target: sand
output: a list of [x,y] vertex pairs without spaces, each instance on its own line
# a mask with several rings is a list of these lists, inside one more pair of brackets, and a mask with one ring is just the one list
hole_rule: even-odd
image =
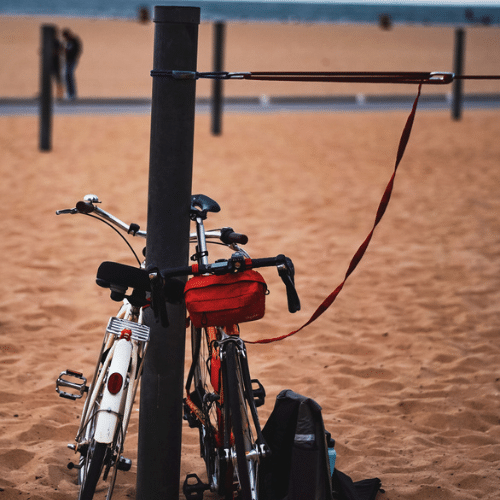
[[[499,333],[499,189],[500,129],[498,110],[467,111],[459,123],[451,120],[448,112],[418,111],[413,132],[396,180],[393,198],[365,256],[331,309],[312,325],[287,340],[266,346],[248,346],[252,376],[260,379],[268,393],[266,404],[259,411],[264,424],[281,389],[289,388],[316,400],[322,406],[325,424],[336,440],[338,468],[356,480],[377,476],[383,481],[382,500],[497,499],[500,472]],[[125,220],[146,226],[149,116],[57,116],[54,121],[53,152],[39,153],[37,117],[0,117],[1,218],[4,222],[1,241],[0,404],[0,499],[65,500],[77,497],[76,474],[65,467],[74,456],[65,446],[74,440],[82,404],[58,398],[54,382],[60,371],[70,368],[91,374],[107,318],[116,313],[116,306],[93,281],[99,262],[112,259],[133,264],[131,254],[111,229],[79,216],[55,216],[55,209],[72,207],[83,195],[94,191],[103,201],[103,207]],[[209,134],[209,116],[201,115],[196,119],[193,192],[204,192],[218,201],[223,209],[208,226],[229,225],[249,235],[248,251],[255,257],[286,253],[295,261],[302,312],[292,315],[287,312],[284,289],[272,270],[263,272],[271,290],[264,320],[242,326],[242,337],[251,340],[284,334],[305,322],[323,298],[341,282],[350,259],[371,228],[378,203],[393,170],[398,140],[408,112],[328,114],[225,115],[223,136],[215,138]],[[149,76],[139,81],[138,71],[150,71],[152,27],[119,21],[57,20],[85,35],[85,52],[77,74],[82,95],[148,96]],[[19,61],[36,61],[39,20],[2,20],[0,96],[28,96],[37,92],[24,63],[8,71],[3,63],[15,53]],[[184,426],[181,481],[188,472],[203,473],[195,432]],[[136,461],[129,473],[119,473],[114,499],[135,498]],[[108,69],[89,62],[110,57],[118,62],[120,53],[138,50],[131,72],[120,63]],[[290,37],[289,44],[317,49],[311,27],[293,26],[305,38]],[[126,456],[136,459],[138,415],[135,410],[126,444]],[[110,43],[94,55],[91,47],[104,42],[102,27],[121,40],[120,48]],[[299,68],[315,66],[305,48],[293,61]],[[474,36],[498,43],[498,30],[477,29]],[[350,51],[371,66],[370,53]],[[128,35],[130,30],[144,38],[137,45]],[[488,68],[484,56],[482,70],[498,71],[498,65]],[[397,47],[389,46],[395,58],[403,57]],[[259,43],[266,28],[258,25]],[[443,29],[443,39],[449,43],[450,32]],[[394,37],[399,30],[378,33]],[[347,35],[358,30],[339,27]],[[318,26],[317,31],[323,37],[327,28]],[[242,31],[251,32],[251,25],[241,25]],[[427,52],[433,67],[436,54]],[[437,36],[439,30],[421,28]],[[15,26],[9,36],[5,27]],[[142,242],[132,241],[138,251]]]

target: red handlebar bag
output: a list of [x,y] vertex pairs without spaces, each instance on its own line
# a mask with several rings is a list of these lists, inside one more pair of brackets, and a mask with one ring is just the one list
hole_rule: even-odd
[[267,286],[264,279],[258,272],[251,270],[223,275],[198,276],[191,278],[186,284],[184,292],[186,305],[192,323],[198,328],[212,326],[225,326],[257,320],[263,317],[265,312],[265,296],[267,292]]

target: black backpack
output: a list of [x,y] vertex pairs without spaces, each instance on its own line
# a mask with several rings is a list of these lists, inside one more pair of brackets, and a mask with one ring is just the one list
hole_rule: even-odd
[[300,395],[290,390],[283,390],[277,397],[274,409],[263,429],[263,434],[271,451],[271,456],[264,459],[259,468],[259,499],[266,500],[333,500],[330,480],[325,432],[320,406],[313,400]]
[[314,400],[300,395],[290,390],[283,390],[277,397],[274,408],[262,431],[265,439],[271,451],[271,455],[262,460],[259,469],[259,500],[374,500],[381,484],[378,478],[353,483],[348,476],[335,469],[332,476],[330,475],[327,440],[320,406]]

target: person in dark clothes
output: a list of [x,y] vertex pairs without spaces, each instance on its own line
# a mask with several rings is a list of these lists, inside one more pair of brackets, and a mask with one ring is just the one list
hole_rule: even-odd
[[62,34],[65,41],[65,66],[66,88],[68,99],[72,100],[76,99],[76,93],[75,70],[79,60],[82,50],[82,44],[79,38],[68,29],[64,29]]
[[57,29],[56,28],[53,43],[52,71],[52,75],[54,79],[56,86],[56,95],[57,99],[62,99],[64,94],[62,78],[61,73],[61,58],[63,50],[63,46],[59,38]]

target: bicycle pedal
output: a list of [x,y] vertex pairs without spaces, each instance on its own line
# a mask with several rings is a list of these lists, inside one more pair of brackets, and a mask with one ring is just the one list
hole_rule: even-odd
[[189,428],[200,428],[201,426],[201,424],[197,418],[195,417],[190,413],[185,412],[183,418],[185,420],[188,422]]
[[[82,373],[71,370],[68,369],[61,373],[56,381],[56,390],[59,394],[60,397],[73,400],[79,399],[83,397],[84,393],[88,392],[87,380]],[[62,390],[61,388],[69,388],[77,392],[67,392]]]
[[196,417],[187,403],[185,399],[184,398],[183,407],[184,412],[183,416],[183,419],[187,421],[190,428],[199,428],[201,427],[201,423]]
[[[266,392],[263,386],[260,382],[260,381],[256,379],[252,379],[251,382],[252,386],[252,390],[256,407],[260,407],[260,406],[264,405],[265,402]],[[255,389],[254,384],[258,386]]]
[[[202,482],[200,478],[195,474],[188,474],[184,482],[183,487],[183,492],[187,500],[202,500],[204,491],[210,489],[210,485]],[[193,478],[196,482],[194,483],[189,483]]]
[[132,464],[132,460],[121,456],[118,462],[117,466],[118,470],[127,472],[131,470]]

